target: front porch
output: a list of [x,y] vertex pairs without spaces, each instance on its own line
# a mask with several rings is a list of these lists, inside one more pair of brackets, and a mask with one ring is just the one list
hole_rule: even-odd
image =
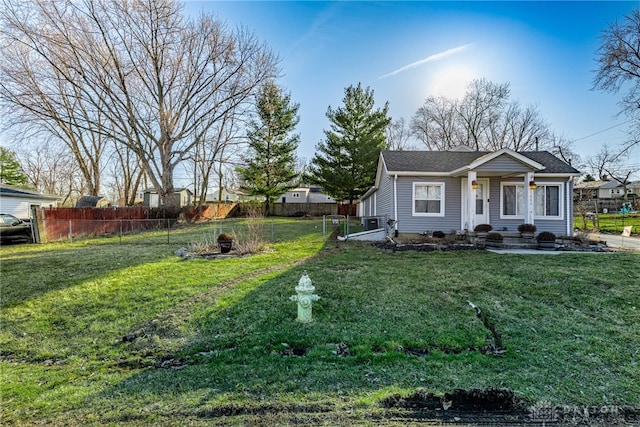
[[[531,237],[522,237],[521,233],[515,232],[501,231],[500,233],[503,237],[502,245],[499,247],[502,249],[537,249],[538,244],[535,238]],[[470,233],[469,240],[472,243],[480,245],[486,245],[486,237],[479,237],[474,233]]]

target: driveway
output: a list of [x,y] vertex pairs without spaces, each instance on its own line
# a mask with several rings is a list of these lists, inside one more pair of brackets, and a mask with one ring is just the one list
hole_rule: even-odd
[[587,235],[594,240],[600,240],[606,242],[608,246],[618,248],[628,249],[640,252],[640,237],[623,237],[619,234],[609,234],[591,233]]

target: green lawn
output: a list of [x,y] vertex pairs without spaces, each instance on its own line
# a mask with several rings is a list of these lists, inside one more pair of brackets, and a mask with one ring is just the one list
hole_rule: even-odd
[[[499,255],[482,251],[434,253],[386,253],[366,243],[323,241],[321,221],[278,220],[269,252],[245,258],[216,260],[174,258],[175,246],[95,243],[5,246],[0,249],[0,271],[2,280],[0,413],[4,424],[29,425],[48,422],[57,425],[189,425],[216,422],[250,423],[274,414],[312,414],[305,422],[329,422],[338,414],[363,419],[384,415],[381,401],[394,393],[409,394],[419,389],[440,394],[458,388],[508,387],[529,404],[640,406],[640,255],[632,254]],[[314,322],[306,326],[296,323],[296,304],[288,299],[305,269],[322,298],[313,305]],[[502,358],[481,351],[491,336],[467,302],[471,301],[491,317],[507,351]],[[212,233],[199,226],[197,233]]]
[[625,226],[632,226],[632,235],[636,236],[640,236],[640,213],[630,214],[622,214],[616,213],[614,214],[599,214],[594,218],[590,218],[586,219],[586,228],[585,225],[585,221],[582,216],[578,215],[574,217],[574,223],[576,228],[586,231],[609,233],[616,234],[621,234]]

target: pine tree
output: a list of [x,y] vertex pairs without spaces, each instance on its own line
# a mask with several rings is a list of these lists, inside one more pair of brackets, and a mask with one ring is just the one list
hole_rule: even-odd
[[15,153],[10,150],[0,146],[0,183],[17,186],[26,186],[28,183],[28,178],[24,173]]
[[387,148],[386,129],[392,120],[388,117],[388,103],[381,109],[374,109],[374,94],[370,88],[363,89],[360,83],[355,87],[351,86],[345,89],[344,105],[335,110],[329,107],[326,114],[331,122],[330,130],[325,130],[325,141],[321,141],[316,147],[317,153],[311,161],[308,175],[311,182],[320,185],[326,193],[338,200],[348,200],[350,205],[367,191],[374,183],[380,151]]
[[296,186],[296,152],[299,142],[299,134],[292,134],[299,120],[298,114],[299,104],[291,102],[290,94],[284,94],[281,88],[273,83],[267,83],[261,89],[257,97],[256,106],[257,119],[251,120],[247,136],[249,143],[248,151],[243,158],[245,166],[237,169],[244,182],[241,188],[250,194],[265,197],[265,212],[268,213],[270,206],[276,198]]

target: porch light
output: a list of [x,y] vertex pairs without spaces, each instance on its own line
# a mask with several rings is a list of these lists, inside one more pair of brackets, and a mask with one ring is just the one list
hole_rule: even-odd
[[535,190],[537,187],[537,185],[535,181],[531,180],[529,183],[529,187],[531,190]]
[[471,188],[475,190],[476,189],[478,188],[478,184],[476,180],[473,180],[471,183]]

